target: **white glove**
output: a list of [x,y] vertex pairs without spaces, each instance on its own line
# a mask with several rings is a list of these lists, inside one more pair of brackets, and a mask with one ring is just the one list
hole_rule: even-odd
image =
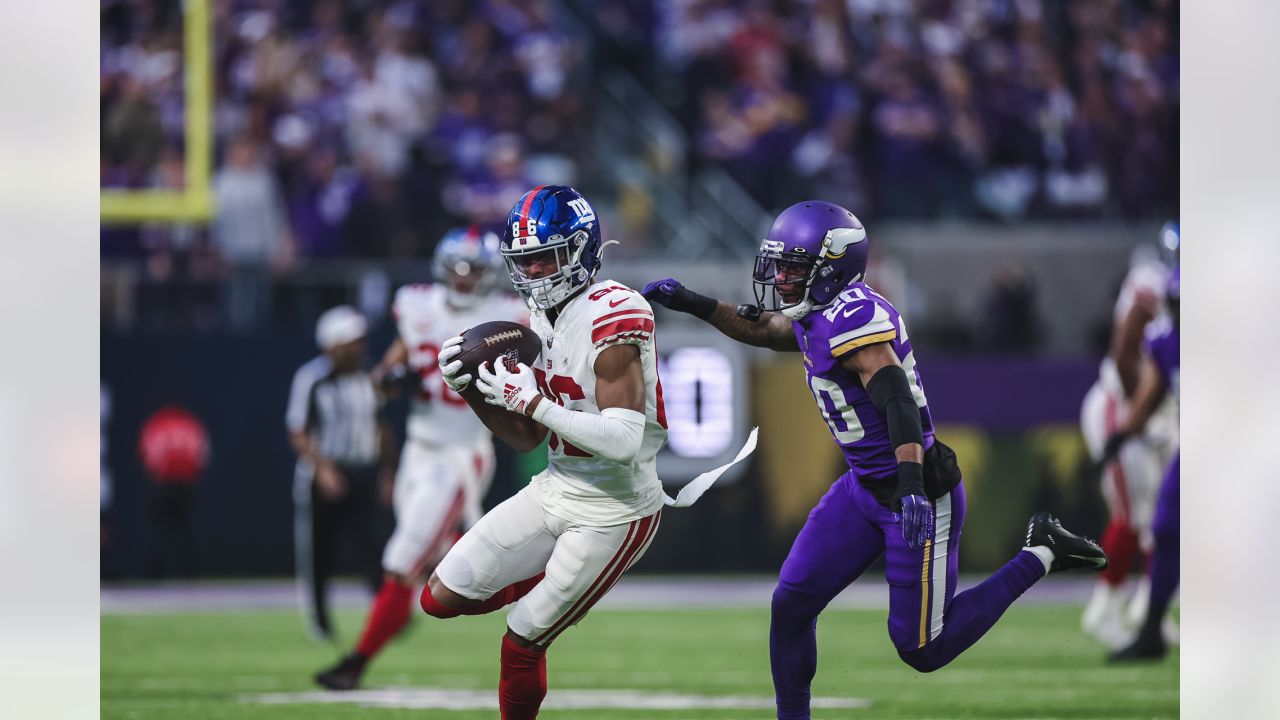
[[477,388],[484,394],[486,402],[525,416],[529,404],[541,394],[536,385],[536,379],[532,370],[526,365],[518,363],[514,372],[507,370],[504,362],[481,364],[478,369],[479,378],[476,382]]
[[455,392],[460,393],[466,388],[473,378],[471,374],[458,374],[463,368],[462,360],[453,360],[461,351],[460,345],[463,341],[462,335],[458,335],[448,339],[442,345],[437,357],[438,366],[445,383]]

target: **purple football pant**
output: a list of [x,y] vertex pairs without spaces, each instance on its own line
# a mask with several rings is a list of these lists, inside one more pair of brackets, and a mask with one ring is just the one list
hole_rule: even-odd
[[1143,633],[1159,634],[1161,623],[1179,584],[1180,576],[1180,529],[1179,525],[1180,505],[1180,455],[1175,457],[1167,471],[1159,493],[1153,523],[1155,545],[1150,565],[1151,589],[1147,616],[1144,623]]
[[981,584],[955,595],[959,544],[965,511],[965,497],[962,484],[934,502],[936,519],[935,538],[922,548],[911,549],[902,537],[899,521],[848,473],[835,482],[809,516],[786,558],[773,596],[770,635],[771,662],[779,720],[810,717],[810,685],[817,666],[816,625],[818,615],[832,599],[884,554],[886,558],[886,579],[890,585],[889,634],[903,661],[920,672],[930,672],[946,665],[989,630],[1013,601],[1046,574],[1043,563],[1031,553],[1021,552]]

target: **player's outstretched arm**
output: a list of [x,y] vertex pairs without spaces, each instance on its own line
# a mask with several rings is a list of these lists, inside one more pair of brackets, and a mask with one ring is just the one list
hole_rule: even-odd
[[800,350],[791,322],[777,312],[763,312],[757,321],[748,320],[738,315],[735,307],[725,302],[704,296],[690,290],[672,277],[647,284],[641,293],[646,299],[677,311],[691,314],[705,321],[730,338],[745,344],[772,349],[776,351],[795,352]]

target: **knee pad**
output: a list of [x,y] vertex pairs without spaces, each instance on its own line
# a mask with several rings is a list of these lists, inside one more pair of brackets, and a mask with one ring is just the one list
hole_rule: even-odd
[[434,598],[430,590],[430,586],[428,585],[423,588],[420,598],[420,605],[427,614],[440,619],[447,619],[459,616],[462,612],[458,609],[450,608],[444,605]]

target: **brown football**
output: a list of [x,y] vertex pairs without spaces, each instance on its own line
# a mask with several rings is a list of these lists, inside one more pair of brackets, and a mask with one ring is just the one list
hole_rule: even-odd
[[492,321],[477,325],[465,331],[459,353],[455,358],[463,363],[462,372],[477,377],[477,368],[482,364],[494,362],[501,358],[507,362],[508,368],[513,368],[516,362],[532,366],[539,357],[543,341],[534,331],[519,323],[504,321]]
[[[512,368],[516,360],[530,366],[539,358],[542,345],[541,339],[535,332],[521,324],[504,321],[491,321],[468,329],[462,336],[461,353],[456,357],[463,362],[462,372],[478,378],[478,365],[503,359]],[[520,452],[528,452],[540,444],[546,433],[546,428],[526,417],[509,412],[497,406],[486,403],[473,381],[461,393],[468,404],[496,436]]]

